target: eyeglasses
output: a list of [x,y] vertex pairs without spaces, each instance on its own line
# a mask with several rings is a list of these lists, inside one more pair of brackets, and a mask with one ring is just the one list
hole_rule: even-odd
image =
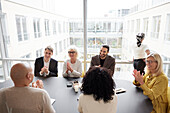
[[77,53],[74,51],[68,51],[69,54],[73,53],[72,54]]
[[154,62],[158,62],[155,60],[151,61],[153,60],[146,60],[146,63],[152,64]]

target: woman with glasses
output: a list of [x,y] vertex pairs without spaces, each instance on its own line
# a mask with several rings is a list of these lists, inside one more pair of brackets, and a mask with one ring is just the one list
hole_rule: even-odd
[[140,71],[134,70],[133,73],[134,78],[135,76],[135,81],[133,83],[134,85],[138,86],[143,89],[143,94],[148,96],[152,102],[153,106],[153,109],[151,113],[167,113],[167,109],[168,101],[167,97],[168,83],[168,79],[166,75],[164,74],[163,69],[163,65],[162,60],[159,54],[155,53],[156,54],[151,54],[147,56],[146,62],[147,68],[146,74],[144,76],[140,74]]
[[134,55],[133,56],[133,65],[135,70],[136,68],[136,70],[141,72],[141,74],[144,73],[142,74],[146,73],[144,71],[145,65],[146,67],[145,60],[145,52],[148,56],[150,54],[150,50],[149,50],[148,46],[142,43],[145,37],[145,34],[143,33],[138,33],[138,35],[136,35],[137,43],[132,45],[132,50]]
[[78,54],[77,48],[75,46],[71,46],[68,50],[68,54],[70,58],[71,59],[69,59],[64,62],[63,69],[63,77],[80,77],[82,74],[82,65],[81,60],[80,62],[77,58]]
[[81,113],[116,113],[117,109],[117,97],[115,91],[115,83],[111,76],[111,74],[108,69],[107,69],[103,67],[96,67],[94,66],[90,68],[85,75],[82,82],[82,87],[81,89],[83,93],[79,96],[79,100],[78,111]]

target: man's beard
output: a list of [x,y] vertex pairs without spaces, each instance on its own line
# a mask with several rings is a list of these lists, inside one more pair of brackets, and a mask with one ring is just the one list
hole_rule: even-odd
[[100,58],[105,58],[106,56],[107,55],[100,54]]

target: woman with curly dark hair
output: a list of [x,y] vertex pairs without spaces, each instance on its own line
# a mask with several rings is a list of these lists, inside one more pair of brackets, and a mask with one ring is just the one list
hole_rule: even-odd
[[84,78],[83,77],[82,90],[83,94],[80,95],[79,100],[79,104],[78,109],[80,113],[116,113],[117,107],[117,97],[115,91],[115,86],[116,86],[114,81],[111,76],[108,70],[108,69],[100,67],[92,67],[86,74]]

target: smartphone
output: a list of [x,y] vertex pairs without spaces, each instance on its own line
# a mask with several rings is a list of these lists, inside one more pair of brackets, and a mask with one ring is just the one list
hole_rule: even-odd
[[126,91],[126,89],[122,88],[118,88],[114,91],[116,91],[116,94],[125,93]]

